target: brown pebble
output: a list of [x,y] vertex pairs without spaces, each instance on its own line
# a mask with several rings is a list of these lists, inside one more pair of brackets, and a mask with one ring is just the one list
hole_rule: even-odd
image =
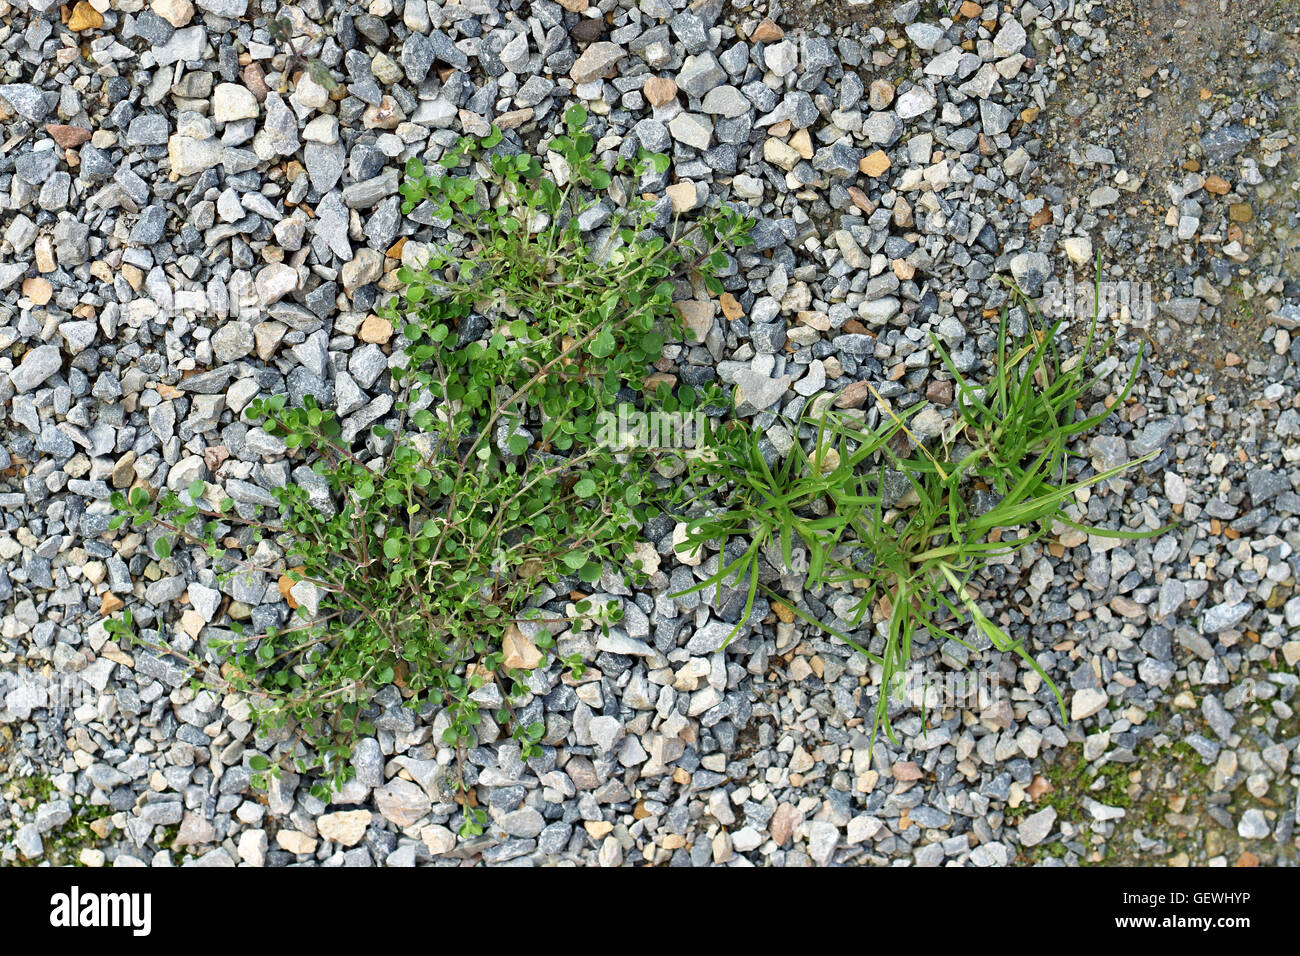
[[54,254],[52,237],[47,236],[40,236],[33,247],[33,256],[38,272],[45,274],[54,272],[57,266]]
[[877,79],[872,81],[869,90],[869,105],[874,110],[882,110],[888,107],[893,101],[896,92],[893,84],[885,79]]
[[264,102],[270,91],[265,81],[265,75],[261,66],[256,63],[252,63],[243,69],[241,76],[244,86],[252,93],[259,103]]
[[124,489],[129,488],[136,478],[134,466],[137,457],[134,450],[129,450],[115,462],[111,475],[111,484],[116,489]]
[[912,207],[903,197],[899,196],[896,200],[893,210],[893,223],[900,228],[908,228],[914,225],[914,219]]
[[511,111],[498,115],[494,121],[497,126],[503,130],[515,129],[533,118],[535,112],[531,106]]
[[879,177],[890,168],[890,161],[888,156],[883,150],[879,149],[869,155],[862,158],[859,162],[859,169],[861,173],[873,178]]
[[773,841],[780,847],[790,840],[795,826],[802,819],[802,815],[790,803],[782,803],[777,808],[769,821],[768,831]]
[[604,36],[606,29],[606,25],[602,19],[583,19],[578,22],[569,32],[571,38],[578,42],[587,43],[594,42]]
[[91,131],[79,126],[59,124],[47,124],[45,128],[47,132],[57,145],[66,149],[76,148],[90,140],[92,135]]
[[655,107],[661,106],[671,101],[677,96],[678,88],[674,80],[670,78],[658,77],[649,77],[646,81],[643,88],[643,94],[648,102]]
[[751,40],[760,43],[768,43],[778,41],[784,37],[784,30],[768,17],[762,21],[755,29],[751,35]]
[[720,304],[724,317],[729,321],[733,321],[744,316],[745,313],[743,308],[733,294],[729,292],[724,292],[720,298]]
[[372,314],[365,319],[359,331],[359,337],[362,341],[373,344],[387,344],[393,333],[393,325],[386,319]]
[[67,23],[68,30],[75,32],[97,29],[104,25],[104,16],[100,13],[85,0],[79,0],[74,7]]
[[44,306],[49,302],[52,296],[52,286],[46,279],[39,277],[32,277],[25,280],[22,285],[22,294],[30,299],[35,306]]
[[810,135],[805,127],[795,132],[789,141],[789,145],[796,150],[800,157],[806,160],[812,159],[815,154]]
[[876,206],[870,199],[864,191],[857,187],[849,187],[847,191],[850,198],[856,207],[869,215],[875,211]]
[[1204,185],[1206,191],[1216,195],[1223,195],[1229,192],[1231,187],[1228,181],[1215,173],[1206,178]]
[[946,405],[951,404],[953,397],[953,384],[949,381],[931,380],[927,386],[926,393],[927,400],[936,405]]
[[861,408],[871,396],[870,382],[863,380],[852,383],[839,392],[834,403],[837,408]]
[[892,772],[895,779],[902,781],[914,781],[919,780],[923,776],[922,772],[916,763],[912,761],[901,761],[894,764],[892,768]]
[[282,597],[291,609],[296,609],[298,606],[298,601],[290,593],[293,586],[297,583],[293,578],[286,574],[281,574],[277,582],[279,591]]
[[205,446],[203,457],[205,464],[214,474],[231,455],[224,445]]
[[668,186],[665,191],[672,204],[675,213],[680,214],[688,211],[694,208],[697,202],[697,191],[693,182],[685,181]]

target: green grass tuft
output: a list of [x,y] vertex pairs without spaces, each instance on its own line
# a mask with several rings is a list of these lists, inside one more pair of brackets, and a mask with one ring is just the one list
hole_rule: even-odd
[[[926,443],[907,424],[923,405],[899,414],[876,393],[883,414],[874,429],[849,413],[812,402],[805,422],[816,427],[808,451],[799,445],[774,469],[763,459],[759,431],[737,426],[722,443],[718,459],[692,461],[690,471],[698,499],[711,498],[721,505],[689,520],[685,551],[713,542],[724,551],[728,539],[748,539],[746,550],[689,591],[728,586],[747,589],[746,620],[759,593],[855,648],[883,668],[883,687],[876,704],[873,732],[881,728],[894,740],[888,714],[888,696],[901,685],[916,642],[921,635],[974,647],[972,630],[1001,651],[1015,653],[1052,688],[1065,720],[1064,698],[1021,638],[1013,638],[979,606],[978,577],[991,561],[1035,544],[1059,524],[1080,528],[1063,510],[1078,491],[1117,476],[1146,457],[1082,479],[1069,478],[1070,449],[1127,397],[1137,376],[1141,351],[1121,395],[1102,413],[1081,413],[1083,399],[1099,382],[1088,373],[1112,343],[1097,344],[1095,315],[1079,354],[1069,359],[1057,343],[1063,325],[1031,321],[1024,337],[1011,335],[1005,308],[999,322],[996,359],[990,378],[979,387],[959,371],[937,337],[933,344],[955,383],[955,413],[938,438]],[[840,589],[857,595],[847,622],[822,621],[763,583],[764,561],[791,569],[796,546],[807,551],[807,590]],[[1087,528],[1090,533],[1119,537],[1146,537],[1165,529],[1129,531]],[[884,649],[878,653],[867,649],[877,625]],[[991,507],[979,507],[976,492],[983,490],[995,498]]]

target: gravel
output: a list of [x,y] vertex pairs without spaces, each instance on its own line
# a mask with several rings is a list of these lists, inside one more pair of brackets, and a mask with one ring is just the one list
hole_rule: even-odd
[[[824,9],[659,0],[523,4],[307,1],[281,9],[306,56],[331,72],[333,89],[283,55],[249,0],[158,0],[117,5],[81,35],[25,6],[5,14],[0,171],[0,721],[11,734],[0,786],[50,788],[8,801],[0,820],[0,861],[56,860],[58,836],[86,804],[101,814],[90,861],[104,865],[330,866],[582,863],[586,865],[977,865],[1119,859],[1142,863],[1295,862],[1300,541],[1300,281],[1279,249],[1294,232],[1294,41],[1265,16],[1212,17],[1224,49],[1254,65],[1249,88],[1200,57],[1145,59],[1134,25],[1094,1],[985,5],[977,16],[915,3],[851,5],[852,30]],[[591,668],[575,683],[556,664],[534,675],[519,710],[546,727],[541,756],[527,761],[488,713],[462,768],[490,819],[482,838],[461,838],[442,712],[402,707],[401,688],[385,687],[350,760],[356,775],[326,802],[288,771],[261,797],[250,784],[258,756],[281,763],[289,738],[255,733],[247,700],[192,688],[176,653],[201,656],[238,621],[261,627],[288,619],[274,574],[219,578],[201,550],[151,557],[151,537],[107,529],[112,490],[183,488],[196,479],[249,511],[290,480],[330,507],[318,477],[238,413],[259,393],[315,394],[342,415],[346,437],[396,417],[388,367],[406,340],[376,313],[399,265],[454,237],[421,211],[402,217],[398,189],[409,157],[433,163],[462,136],[500,122],[511,151],[550,136],[572,101],[585,101],[603,162],[644,148],[671,156],[670,172],[639,187],[664,197],[665,217],[724,201],[755,217],[754,244],[736,252],[721,308],[681,283],[689,341],[669,344],[661,367],[688,385],[721,380],[777,459],[811,434],[794,423],[819,394],[878,422],[869,382],[933,442],[952,418],[953,380],[930,340],[933,332],[962,372],[988,368],[1007,277],[1032,294],[1089,287],[1098,250],[1109,281],[1151,285],[1150,316],[1130,304],[1105,318],[1117,360],[1098,364],[1088,414],[1121,392],[1141,342],[1155,345],[1128,401],[1078,450],[1074,478],[1150,457],[1069,505],[1077,522],[1156,535],[1119,539],[1058,527],[975,582],[983,609],[1013,635],[1066,696],[1068,722],[1038,672],[970,630],[913,648],[927,675],[949,681],[966,668],[985,681],[979,702],[890,702],[897,739],[870,738],[881,674],[867,659],[761,600],[730,642],[746,596],[726,589],[673,598],[719,566],[716,544],[680,554],[684,524],[654,520],[642,532],[650,584],[634,589],[611,567],[599,585],[624,614],[608,632],[574,626],[556,637]],[[847,629],[844,593],[799,593],[797,573],[772,552],[763,571],[810,615]],[[1129,788],[1043,798],[1076,762]],[[118,646],[103,619],[125,605],[155,648]],[[1187,111],[1169,134],[1131,138],[1157,109]],[[609,201],[582,213],[579,225],[598,238],[614,211]],[[906,509],[907,477],[889,473],[886,504]],[[853,637],[876,653],[885,639],[867,623]],[[542,591],[533,603],[563,615],[565,599]],[[1090,310],[1065,333],[1080,341]]]

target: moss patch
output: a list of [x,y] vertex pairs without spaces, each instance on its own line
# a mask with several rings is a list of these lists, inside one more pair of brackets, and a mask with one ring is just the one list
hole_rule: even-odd
[[[1240,839],[1234,826],[1226,826],[1210,812],[1236,820],[1249,808],[1281,810],[1286,804],[1285,781],[1276,782],[1262,798],[1253,797],[1240,782],[1226,792],[1215,790],[1214,767],[1206,764],[1200,754],[1182,739],[1166,741],[1148,741],[1135,751],[1135,763],[1088,764],[1083,758],[1083,744],[1073,744],[1057,753],[1054,760],[1040,770],[1041,783],[1050,787],[1018,807],[1007,809],[1007,822],[1014,826],[1028,815],[1050,807],[1057,811],[1058,821],[1072,824],[1078,831],[1069,841],[1056,840],[1020,851],[1019,863],[1036,864],[1050,858],[1065,859],[1083,865],[1204,865],[1211,858],[1223,856],[1230,865],[1293,865],[1300,856],[1294,841],[1281,846],[1273,841]],[[1109,837],[1093,831],[1094,821],[1086,809],[1087,799],[1126,811],[1124,816],[1113,821]],[[1179,737],[1192,731],[1213,737],[1196,712],[1181,711]],[[1162,729],[1174,721],[1175,711],[1160,706],[1146,718]],[[1251,749],[1246,742],[1237,751]],[[1162,846],[1150,846],[1157,839]]]
[[23,867],[34,867],[46,862],[52,866],[84,866],[80,859],[81,852],[85,849],[103,848],[109,842],[93,828],[93,824],[112,815],[113,811],[109,806],[92,806],[74,797],[71,801],[72,817],[62,825],[42,835],[44,846],[44,853],[39,859],[25,860],[20,857],[12,865]]

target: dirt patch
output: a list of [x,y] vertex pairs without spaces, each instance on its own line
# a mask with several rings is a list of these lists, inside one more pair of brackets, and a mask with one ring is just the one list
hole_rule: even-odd
[[[811,34],[824,26],[835,32],[850,27],[864,30],[877,27],[901,37],[903,27],[893,15],[901,0],[777,0],[769,5],[768,15],[786,31],[801,31]],[[946,16],[955,17],[963,0],[922,0],[916,21],[933,23]],[[728,4],[733,22],[757,14],[764,5],[746,0],[731,0]]]
[[1128,866],[1185,865],[1204,866],[1212,859],[1223,858],[1232,866],[1297,865],[1296,842],[1242,838],[1234,824],[1249,810],[1262,811],[1269,820],[1287,811],[1294,794],[1288,792],[1285,775],[1275,775],[1265,785],[1248,779],[1262,765],[1260,755],[1245,742],[1238,750],[1243,759],[1209,763],[1179,736],[1194,732],[1209,740],[1215,736],[1194,708],[1163,708],[1145,716],[1144,723],[1159,726],[1167,732],[1137,746],[1132,764],[1084,760],[1083,745],[1075,744],[1053,755],[1028,789],[1036,797],[1007,812],[1013,826],[1032,813],[1051,807],[1057,811],[1058,827],[1066,823],[1073,833],[1068,840],[1056,839],[1021,851],[1017,862],[1031,864],[1073,852],[1082,865]]
[[[1156,301],[1188,296],[1192,276],[1203,277],[1197,293],[1213,308],[1208,316],[1177,318],[1165,311],[1149,331],[1154,349],[1152,370],[1196,373],[1212,390],[1245,399],[1252,370],[1271,357],[1269,294],[1252,286],[1256,276],[1281,275],[1293,284],[1300,275],[1300,235],[1295,222],[1296,133],[1300,126],[1297,86],[1300,38],[1294,6],[1277,0],[1116,0],[1105,4],[1108,50],[1085,60],[1082,40],[1045,111],[1041,158],[1044,179],[1086,211],[1092,191],[1115,182],[1121,169],[1128,178],[1115,205],[1094,211],[1098,222],[1093,232],[1107,265],[1122,264],[1126,278],[1150,282]],[[1215,190],[1193,194],[1202,208],[1195,240],[1170,242],[1170,217],[1181,213],[1170,193],[1193,175],[1222,177]],[[1224,116],[1251,133],[1252,140],[1240,157],[1207,156],[1200,140]],[[1242,175],[1242,160],[1255,160],[1260,175],[1254,182]],[[1086,150],[1112,150],[1115,163],[1096,162]],[[1242,251],[1235,258],[1223,250],[1235,241]]]
[[[1251,20],[1246,9],[1259,3],[1235,3],[1221,15],[1218,0],[1119,0],[1108,5],[1110,48],[1102,57],[1079,63],[1045,113],[1062,121],[1051,126],[1045,146],[1059,154],[1084,142],[1101,141],[1114,150],[1131,176],[1170,174],[1188,157],[1189,131],[1199,123],[1197,109],[1203,92],[1217,85],[1215,63],[1220,51],[1229,49]],[[1151,89],[1150,96],[1140,97],[1139,88]]]
[[891,13],[892,4],[852,2],[848,0],[807,0],[800,2],[782,4],[782,10],[777,21],[787,30],[797,30],[814,31],[820,24],[837,27],[851,25],[865,27],[880,26],[883,30],[898,26]]

